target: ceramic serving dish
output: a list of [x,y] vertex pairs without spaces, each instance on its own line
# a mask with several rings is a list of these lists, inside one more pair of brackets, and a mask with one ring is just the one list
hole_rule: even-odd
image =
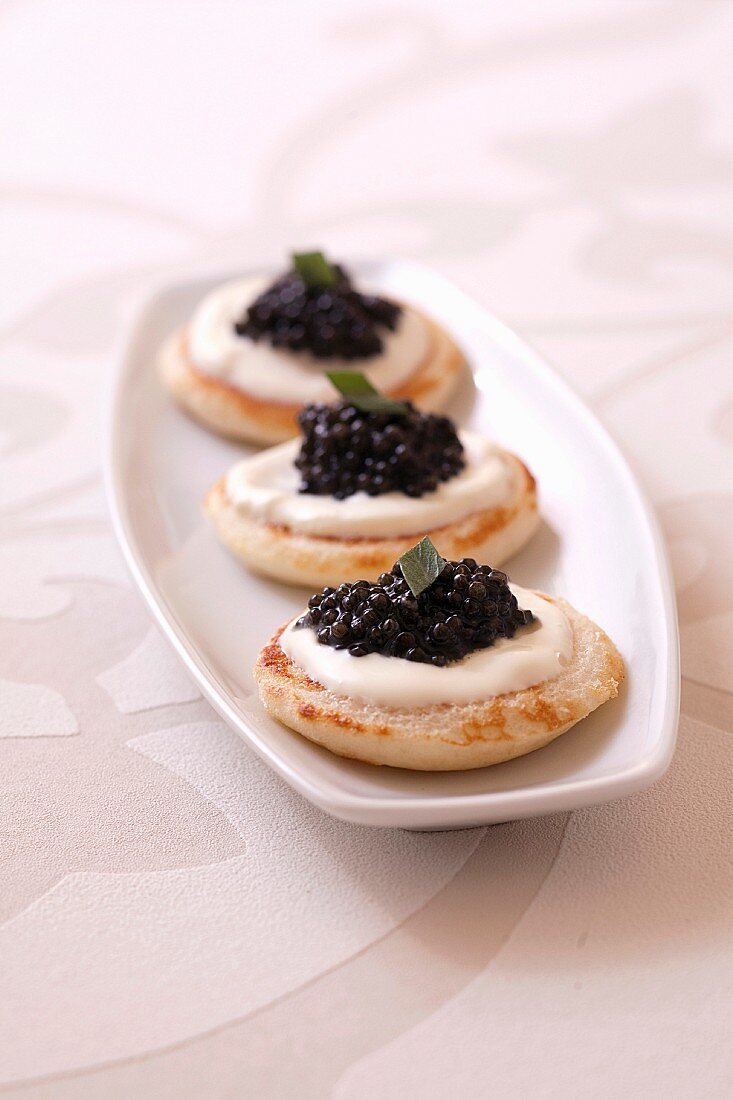
[[277,626],[303,607],[310,593],[251,576],[219,544],[200,511],[205,490],[247,449],[220,440],[186,418],[173,404],[157,379],[154,362],[160,341],[187,318],[198,300],[219,279],[195,278],[149,292],[142,303],[115,376],[106,436],[106,481],[117,534],[132,574],[158,623],[211,703],[252,749],[306,798],[333,815],[356,823],[422,829],[458,828],[559,811],[632,794],[662,775],[673,753],[679,706],[678,643],[674,595],[664,548],[653,514],[622,456],[594,417],[540,357],[486,311],[438,275],[409,261],[363,265],[357,272],[387,292],[417,303],[449,329],[464,349],[473,369],[449,411],[465,425],[479,428],[522,456],[538,477],[543,526],[527,548],[504,566],[515,582],[562,595],[609,632],[625,659],[629,676],[619,696],[546,748],[503,765],[461,773],[422,773],[374,767],[336,757],[268,718],[259,703],[250,672],[258,650]]

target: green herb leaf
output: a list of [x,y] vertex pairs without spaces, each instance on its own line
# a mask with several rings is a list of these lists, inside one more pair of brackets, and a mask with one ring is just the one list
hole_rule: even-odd
[[327,287],[334,285],[337,280],[337,273],[321,251],[303,253],[296,253],[292,254],[293,267],[304,283],[308,288]]
[[408,411],[408,407],[404,402],[398,401],[380,393],[363,374],[355,371],[345,371],[343,372],[327,372],[327,377],[342,396],[363,412],[386,412],[404,416]]
[[400,557],[398,561],[404,578],[412,591],[413,595],[417,596],[426,589],[438,578],[446,563],[435,547],[430,538],[426,536],[418,543]]

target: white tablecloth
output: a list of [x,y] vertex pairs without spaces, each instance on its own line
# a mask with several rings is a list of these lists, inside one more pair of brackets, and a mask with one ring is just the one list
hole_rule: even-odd
[[[721,1097],[730,1095],[731,735],[733,731],[733,242],[732,5],[723,2],[655,3],[156,3],[16,0],[0,7],[0,453],[0,843],[0,1077],[12,1097],[338,1097]],[[459,283],[532,342],[587,400],[621,445],[654,499],[671,548],[678,583],[684,679],[679,747],[669,774],[654,788],[625,802],[492,828],[443,835],[369,831],[327,819],[279,782],[210,711],[150,621],[115,548],[99,479],[100,403],[136,290],[148,276],[220,257],[223,270],[278,260],[290,246],[321,246],[344,258],[367,252],[416,256]]]

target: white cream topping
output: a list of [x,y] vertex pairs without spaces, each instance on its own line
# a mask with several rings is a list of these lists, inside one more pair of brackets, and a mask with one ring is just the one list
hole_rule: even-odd
[[196,368],[244,391],[259,399],[288,404],[296,404],[334,400],[334,389],[325,376],[326,371],[356,370],[365,374],[378,389],[389,392],[401,385],[414,371],[428,353],[429,335],[423,319],[408,307],[404,308],[395,331],[382,330],[383,350],[379,356],[361,360],[319,359],[306,352],[293,352],[275,348],[264,338],[256,342],[235,332],[234,325],[242,316],[246,309],[272,280],[265,278],[250,278],[231,281],[218,287],[205,296],[194,312],[188,331],[188,355]]
[[335,694],[374,704],[393,707],[424,707],[442,703],[461,704],[489,699],[509,692],[519,691],[558,676],[570,661],[573,651],[572,629],[564,613],[554,604],[530,590],[510,584],[521,608],[531,610],[536,618],[532,625],[518,630],[514,638],[498,640],[495,644],[443,668],[374,653],[363,657],[353,657],[345,650],[337,650],[318,642],[314,630],[308,627],[296,629],[294,619],[281,635],[280,644],[285,654],[311,678],[323,685]]
[[477,511],[498,506],[512,497],[515,487],[516,471],[503,452],[478,433],[461,431],[459,435],[465,450],[466,465],[460,474],[440,484],[436,490],[418,498],[410,498],[397,491],[371,497],[361,491],[341,500],[324,495],[298,493],[299,475],[294,465],[301,443],[298,439],[273,447],[240,461],[227,475],[226,490],[229,501],[244,514],[263,521],[285,526],[300,533],[347,538],[369,537],[384,538],[426,531],[457,521]]

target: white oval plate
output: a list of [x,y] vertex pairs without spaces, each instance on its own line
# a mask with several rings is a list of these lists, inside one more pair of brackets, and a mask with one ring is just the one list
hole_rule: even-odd
[[616,642],[626,662],[629,677],[620,695],[545,749],[499,766],[461,773],[421,773],[360,764],[331,755],[268,717],[258,702],[251,671],[258,650],[280,624],[305,605],[308,593],[251,576],[219,546],[200,511],[205,490],[245,451],[206,432],[176,409],[161,387],[153,365],[158,346],[216,280],[200,278],[165,288],[147,297],[116,375],[106,445],[107,488],[117,535],[133,575],[157,621],[210,702],[250,746],[290,784],[323,810],[354,823],[422,829],[458,828],[565,810],[631,794],[651,784],[665,772],[674,748],[679,708],[679,665],[675,603],[666,556],[653,515],[618,450],[584,405],[530,348],[451,284],[418,264],[397,261],[361,267],[362,272],[383,289],[421,305],[457,336],[475,370],[475,389],[469,378],[451,411],[464,422],[480,428],[523,457],[538,477],[544,525],[531,544],[506,567],[518,583],[560,594],[601,625]]

